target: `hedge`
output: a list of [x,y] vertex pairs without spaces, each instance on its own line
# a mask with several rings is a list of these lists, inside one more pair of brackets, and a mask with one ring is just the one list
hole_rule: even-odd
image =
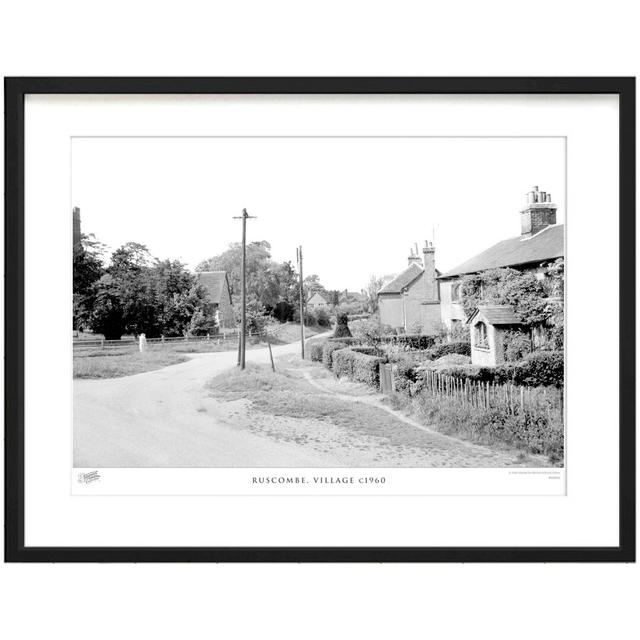
[[426,355],[429,359],[435,360],[443,356],[453,354],[457,354],[471,356],[471,345],[467,342],[449,342],[431,348],[427,350]]
[[311,361],[322,362],[323,358],[323,351],[325,343],[324,341],[310,341],[306,347],[307,352]]
[[379,385],[379,365],[384,362],[384,359],[355,351],[351,349],[341,349],[333,352],[333,372],[338,377],[346,376],[356,381],[365,383],[378,389]]
[[500,384],[507,383],[531,387],[548,386],[562,387],[564,383],[564,354],[560,351],[541,351],[531,354],[519,362],[502,364],[494,367],[475,365],[450,365],[436,368],[438,373],[464,379]]
[[343,349],[347,346],[339,342],[326,341],[323,346],[322,362],[325,367],[331,370],[333,365],[332,358],[333,352],[339,350]]
[[407,346],[411,349],[418,350],[424,350],[433,346],[435,341],[435,337],[417,334],[401,334],[399,335],[387,335],[368,340],[363,337],[333,337],[328,339],[332,341],[338,341],[348,345],[368,345],[372,343],[377,344],[390,344]]

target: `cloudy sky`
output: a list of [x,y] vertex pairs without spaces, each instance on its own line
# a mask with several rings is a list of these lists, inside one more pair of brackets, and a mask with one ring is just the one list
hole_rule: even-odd
[[406,267],[410,247],[435,237],[437,267],[446,271],[497,241],[519,234],[519,213],[533,184],[550,193],[558,207],[558,223],[565,220],[565,150],[563,138],[74,138],[72,142],[72,204],[81,208],[83,233],[93,233],[112,249],[132,240],[144,244],[159,258],[180,259],[194,269],[200,261],[224,251],[229,243],[240,240],[240,221],[232,219],[245,208],[258,218],[248,222],[248,241],[265,240],[271,242],[273,259],[295,261],[297,244],[304,246],[305,274],[317,273],[326,288],[361,290],[372,275],[396,274]]

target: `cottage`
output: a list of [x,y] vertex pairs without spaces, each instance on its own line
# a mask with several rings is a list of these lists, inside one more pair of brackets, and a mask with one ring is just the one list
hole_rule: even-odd
[[422,252],[423,258],[418,255],[417,249],[410,251],[408,268],[378,291],[379,316],[381,325],[387,325],[394,329],[406,332],[415,332],[431,335],[437,333],[441,325],[440,312],[440,295],[438,278],[439,274],[435,267],[435,248],[433,243],[426,242]]
[[232,304],[230,288],[226,272],[224,271],[210,271],[196,273],[198,283],[206,290],[214,307],[215,318],[219,327],[226,328],[233,328],[235,325],[235,319]]
[[539,190],[536,185],[528,194],[525,208],[520,211],[521,227],[520,235],[499,242],[454,268],[439,276],[442,322],[450,331],[466,323],[466,316],[461,303],[460,290],[461,281],[465,275],[477,273],[488,269],[509,267],[523,271],[533,271],[544,279],[547,264],[558,258],[564,257],[564,225],[556,223],[556,205],[552,203],[550,194]]
[[311,293],[309,298],[307,301],[307,308],[310,310],[316,310],[322,308],[328,309],[329,303],[327,299],[320,293],[316,291]]
[[491,366],[504,362],[504,338],[507,331],[517,329],[521,323],[510,306],[506,305],[483,305],[476,308],[467,321],[471,332],[471,356],[473,364]]

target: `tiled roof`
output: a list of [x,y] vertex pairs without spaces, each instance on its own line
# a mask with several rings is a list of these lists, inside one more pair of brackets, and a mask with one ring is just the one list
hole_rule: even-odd
[[493,325],[502,325],[521,324],[512,307],[508,305],[479,305],[467,321],[469,324],[476,315],[481,315],[489,323]]
[[211,271],[209,272],[196,272],[198,283],[206,289],[213,303],[221,304],[222,296],[225,294],[230,297],[229,289],[227,284],[226,271]]
[[[320,303],[320,302],[328,304],[327,300],[321,293],[317,292],[311,292],[309,298],[308,297],[308,302]],[[317,298],[320,300],[315,300],[313,299]]]
[[521,265],[555,259],[564,256],[564,224],[549,226],[532,237],[525,239],[518,237],[508,239],[498,243],[442,275],[441,278],[445,278],[482,271],[488,269]]
[[395,293],[401,293],[403,289],[413,282],[417,277],[423,273],[423,268],[414,263],[409,266],[409,267],[390,282],[381,288],[378,293],[380,294]]

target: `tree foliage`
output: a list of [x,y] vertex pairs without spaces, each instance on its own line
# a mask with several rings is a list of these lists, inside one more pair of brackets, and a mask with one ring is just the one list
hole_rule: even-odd
[[107,339],[118,339],[124,334],[144,334],[150,337],[183,335],[189,331],[197,313],[195,328],[202,330],[203,325],[213,326],[213,305],[205,290],[197,284],[195,276],[187,271],[183,263],[169,260],[160,261],[152,257],[144,245],[137,243],[127,243],[114,252],[104,273],[94,286],[95,296],[88,325],[94,332],[104,334]]
[[74,247],[73,254],[73,329],[84,329],[88,328],[92,309],[96,298],[96,285],[105,272],[103,263],[104,245],[96,240],[94,236],[82,235],[81,242]]

